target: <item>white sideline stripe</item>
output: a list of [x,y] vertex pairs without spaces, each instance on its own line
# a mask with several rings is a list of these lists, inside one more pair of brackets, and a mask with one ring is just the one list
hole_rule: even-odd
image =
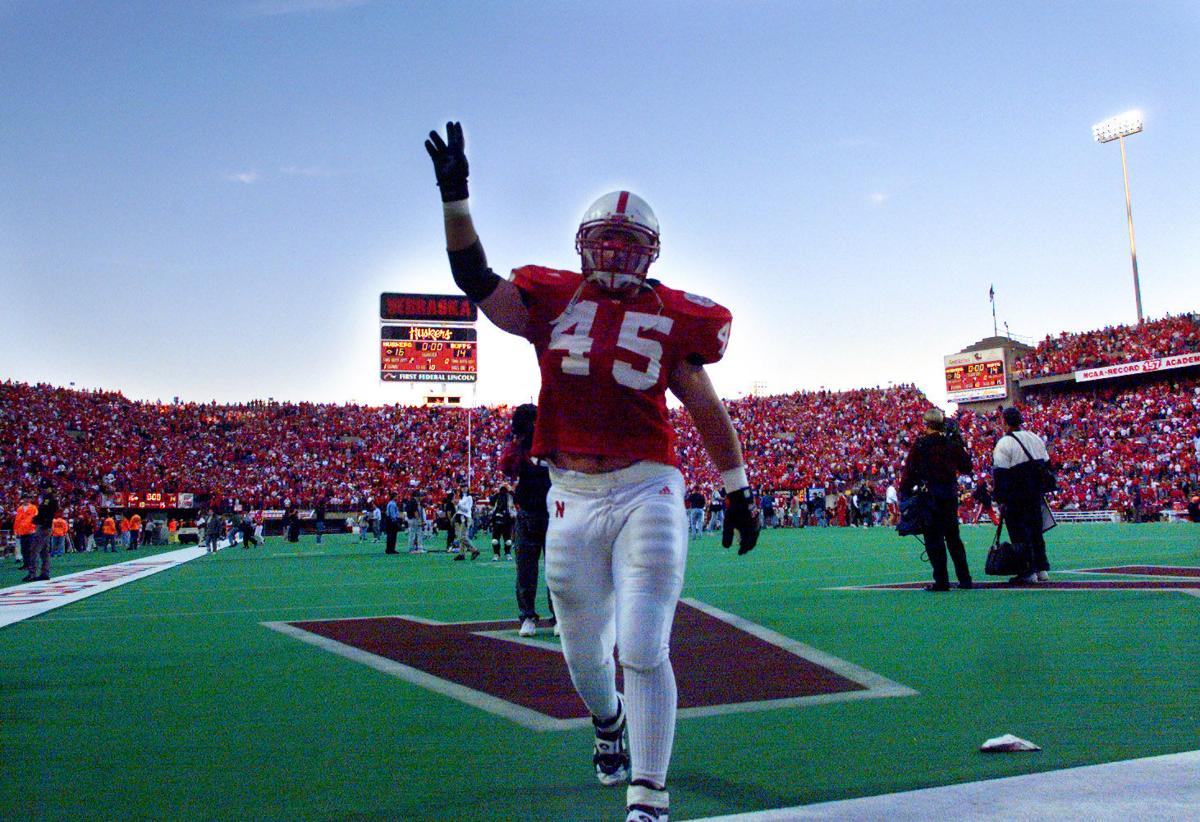
[[[801,658],[819,665],[862,686],[864,690],[680,709],[677,714],[681,719],[801,707],[867,699],[919,695],[916,691],[856,665],[695,599],[682,598],[687,604]],[[259,623],[266,627],[379,671],[502,717],[535,731],[558,731],[591,726],[589,717],[558,719],[343,643],[296,627],[286,622],[274,621]],[[523,638],[502,629],[475,633],[501,640],[561,652],[561,647],[549,641]],[[450,623],[405,615],[397,618],[429,625],[471,625],[504,620]],[[346,619],[330,618],[309,621],[350,621]],[[377,619],[381,617],[356,617],[348,619]]]
[[48,581],[26,583],[0,590],[0,627],[13,624],[80,600],[169,569],[204,555],[206,548],[197,547],[181,549],[78,572],[54,578]]
[[[1019,820],[1023,822],[1129,822],[1175,822],[1200,819],[1200,751],[1180,753],[882,795],[748,813],[702,818],[694,822],[812,822],[816,820],[837,820],[841,822],[926,822],[930,820],[972,820],[976,822]],[[1008,756],[1004,754],[977,754],[981,756]]]

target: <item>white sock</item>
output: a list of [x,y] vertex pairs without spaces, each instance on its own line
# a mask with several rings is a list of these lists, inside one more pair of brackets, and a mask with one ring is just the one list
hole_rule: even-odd
[[623,667],[625,704],[632,769],[631,780],[646,780],[658,785],[665,785],[668,767],[672,751],[677,709],[677,688],[669,657],[654,669],[640,670]]

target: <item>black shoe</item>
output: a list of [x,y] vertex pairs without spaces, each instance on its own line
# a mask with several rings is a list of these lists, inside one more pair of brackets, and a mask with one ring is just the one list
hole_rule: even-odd
[[[630,760],[626,738],[626,725],[623,702],[618,700],[618,715],[607,723],[601,723],[596,717],[592,717],[595,734],[593,753],[593,763],[598,780],[603,785],[609,787],[628,781],[630,770]],[[610,728],[604,731],[600,730],[601,726]]]
[[22,578],[21,582],[27,582],[36,581],[36,576],[30,572],[29,574]]
[[974,588],[973,581],[969,580],[959,583],[958,586],[959,590],[970,590]]
[[36,581],[49,581],[50,579],[49,574],[43,574],[37,577],[36,576]]
[[951,590],[948,583],[932,583],[924,586],[924,590],[928,592],[945,592]]
[[453,557],[453,561],[460,561],[464,560],[465,555],[460,553],[461,554],[458,554]]

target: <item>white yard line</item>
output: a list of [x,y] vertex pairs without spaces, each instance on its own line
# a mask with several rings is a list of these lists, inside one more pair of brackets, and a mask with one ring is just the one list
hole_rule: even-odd
[[200,547],[190,547],[69,574],[44,581],[27,583],[0,590],[0,627],[26,620],[43,613],[177,566],[204,555],[207,549]]

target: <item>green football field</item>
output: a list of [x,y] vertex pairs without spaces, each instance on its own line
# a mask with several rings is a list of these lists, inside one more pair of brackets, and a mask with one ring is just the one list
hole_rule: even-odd
[[[591,773],[589,728],[541,731],[271,629],[262,623],[401,615],[441,622],[515,620],[514,563],[488,562],[488,551],[476,562],[453,562],[444,554],[384,556],[381,546],[345,536],[291,545],[276,537],[257,550],[228,549],[0,630],[0,818],[35,820],[613,820],[621,817],[624,791],[599,787]],[[1180,590],[979,590],[932,594],[914,590],[847,590],[842,587],[923,580],[929,576],[917,542],[883,528],[768,531],[755,552],[739,558],[711,536],[692,542],[684,595],[912,689],[916,694],[680,718],[671,770],[672,820],[804,804],[1199,749],[1200,739],[1200,597]],[[1054,580],[1130,579],[1066,573],[1073,569],[1131,565],[1200,567],[1200,527],[1182,524],[1060,526],[1047,535]],[[752,684],[756,665],[731,651],[705,660],[713,674]],[[1044,747],[1034,754],[984,755],[977,750],[984,738],[1013,733]],[[977,581],[992,529],[963,529]],[[59,560],[56,575],[134,556],[89,554]],[[20,576],[6,559],[0,585],[15,585]]]

